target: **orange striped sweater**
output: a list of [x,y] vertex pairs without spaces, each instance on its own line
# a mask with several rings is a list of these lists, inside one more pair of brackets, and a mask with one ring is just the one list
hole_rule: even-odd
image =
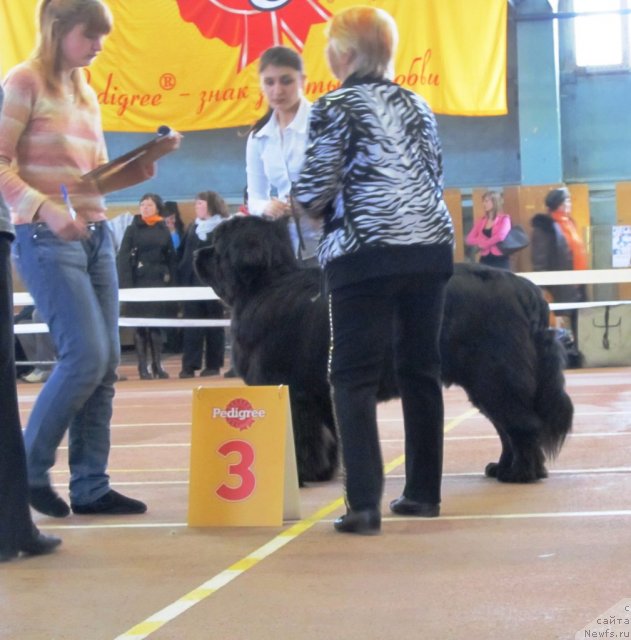
[[85,221],[105,220],[105,204],[102,196],[79,179],[81,175],[107,162],[107,153],[101,126],[100,112],[95,93],[90,89],[90,105],[78,105],[71,97],[56,97],[47,91],[36,65],[31,61],[15,66],[4,81],[4,102],[0,119],[0,191],[11,209],[13,224],[30,223],[41,203],[47,199],[63,204],[60,188],[65,183],[75,210]]

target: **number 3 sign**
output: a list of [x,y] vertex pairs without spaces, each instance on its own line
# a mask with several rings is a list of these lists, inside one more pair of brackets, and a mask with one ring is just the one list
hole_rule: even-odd
[[281,526],[284,519],[296,519],[300,518],[299,509],[298,484],[288,388],[284,386],[276,387],[245,387],[199,388],[194,391],[191,446],[188,526]]

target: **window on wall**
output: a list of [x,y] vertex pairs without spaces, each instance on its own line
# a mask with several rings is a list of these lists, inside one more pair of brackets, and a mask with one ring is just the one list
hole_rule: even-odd
[[631,65],[630,47],[631,39],[631,0],[573,0],[573,8],[576,13],[583,14],[574,19],[575,53],[577,66],[590,70],[630,69]]

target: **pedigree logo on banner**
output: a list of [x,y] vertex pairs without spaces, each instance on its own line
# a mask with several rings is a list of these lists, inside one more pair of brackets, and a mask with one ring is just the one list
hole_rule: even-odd
[[194,391],[191,446],[188,526],[281,526],[284,519],[296,519],[300,518],[297,474],[288,387],[244,387],[200,388]]
[[[163,123],[181,131],[250,126],[265,109],[257,75],[257,62],[264,49],[277,44],[289,45],[303,54],[306,75],[305,96],[312,101],[339,85],[326,65],[324,29],[330,16],[359,2],[355,0],[142,0],[104,0],[113,13],[115,25],[100,55],[88,70],[88,77],[100,100],[105,131],[153,131]],[[506,42],[507,0],[364,0],[368,4],[382,8],[392,14],[399,28],[399,45],[395,64],[396,82],[422,95],[437,114],[481,116],[506,114]],[[0,67],[3,74],[30,54],[35,42],[34,16],[37,0],[0,0]]]

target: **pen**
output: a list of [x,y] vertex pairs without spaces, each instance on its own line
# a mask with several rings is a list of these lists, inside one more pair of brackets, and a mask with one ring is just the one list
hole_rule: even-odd
[[67,188],[63,183],[61,186],[61,194],[69,212],[73,220],[76,219],[77,214],[72,205],[69,196]]

